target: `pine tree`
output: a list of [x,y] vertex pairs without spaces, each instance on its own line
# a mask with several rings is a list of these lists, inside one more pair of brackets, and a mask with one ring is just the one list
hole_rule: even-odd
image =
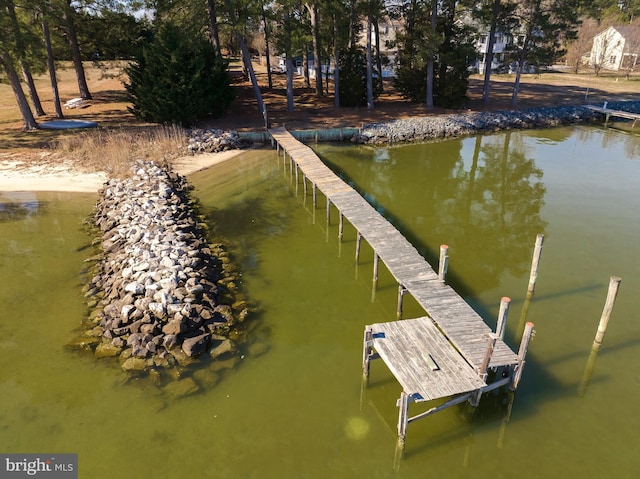
[[144,48],[140,57],[126,70],[130,81],[125,86],[133,106],[130,111],[142,120],[160,123],[172,123],[187,126],[193,124],[196,119],[209,115],[219,116],[225,113],[233,97],[227,68],[229,64],[216,54],[214,48],[207,39],[171,24],[164,24],[159,30],[155,38]]

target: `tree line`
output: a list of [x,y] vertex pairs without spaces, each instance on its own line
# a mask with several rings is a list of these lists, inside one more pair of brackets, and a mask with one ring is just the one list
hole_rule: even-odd
[[[471,68],[477,57],[475,42],[479,34],[488,34],[485,65],[491,65],[496,34],[512,37],[505,53],[505,61],[511,64],[515,73],[512,100],[516,105],[522,69],[549,65],[564,55],[584,23],[632,23],[640,12],[640,0],[405,0],[0,0],[0,67],[4,81],[10,83],[27,129],[37,128],[36,117],[44,114],[32,76],[49,71],[57,117],[62,117],[55,70],[57,61],[70,60],[74,65],[80,98],[91,99],[82,61],[124,59],[131,60],[127,90],[137,116],[154,121],[168,122],[189,102],[172,100],[172,85],[181,84],[180,96],[196,91],[216,104],[195,101],[189,114],[175,119],[186,124],[199,115],[222,114],[232,99],[225,70],[230,56],[241,56],[246,76],[251,80],[258,110],[267,113],[250,57],[257,52],[283,55],[286,63],[287,109],[295,110],[293,90],[294,60],[300,58],[306,73],[310,62],[316,73],[313,87],[317,96],[333,94],[336,107],[362,105],[374,109],[376,98],[384,87],[383,66],[391,60],[383,55],[389,48],[396,52],[394,85],[408,99],[425,104],[427,108],[463,106]],[[391,45],[381,45],[380,25],[390,21],[401,27]],[[484,70],[484,101],[489,103],[491,67]],[[173,104],[152,112],[154,94]],[[178,50],[189,54],[180,56],[182,67],[170,67]],[[267,54],[268,87],[272,87],[271,55]],[[220,86],[220,92],[205,91]]]

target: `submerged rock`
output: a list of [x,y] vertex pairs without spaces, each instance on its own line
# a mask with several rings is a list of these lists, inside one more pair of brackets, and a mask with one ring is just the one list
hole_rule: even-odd
[[169,383],[164,387],[164,391],[171,397],[175,399],[179,399],[199,392],[200,388],[193,378],[189,377],[185,377],[187,378],[177,380]]

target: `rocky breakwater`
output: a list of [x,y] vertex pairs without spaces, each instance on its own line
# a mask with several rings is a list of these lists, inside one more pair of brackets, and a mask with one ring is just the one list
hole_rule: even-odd
[[216,129],[193,129],[187,132],[187,150],[190,154],[201,153],[213,153],[236,149],[242,149],[249,146],[249,142],[241,138],[237,132],[233,131],[227,131]]
[[228,337],[234,324],[243,321],[248,312],[245,302],[233,293],[235,279],[221,246],[209,246],[193,213],[193,203],[188,194],[189,186],[183,178],[153,163],[138,163],[131,177],[111,180],[105,184],[96,208],[95,221],[101,232],[102,259],[95,264],[95,274],[85,290],[92,307],[83,335],[73,342],[77,346],[92,349],[97,357],[119,356],[122,369],[137,374],[149,373],[158,380],[162,371],[177,369],[174,379],[181,376],[180,368],[192,365],[198,356],[219,357],[236,349]]
[[[352,139],[353,142],[363,144],[380,144],[427,141],[450,138],[500,130],[534,128],[554,126],[599,120],[602,116],[583,106],[557,106],[507,111],[463,113],[456,114],[438,115],[401,119],[388,122],[365,125]],[[609,108],[622,109],[630,111],[640,108],[640,104],[636,102],[616,102],[608,104]]]

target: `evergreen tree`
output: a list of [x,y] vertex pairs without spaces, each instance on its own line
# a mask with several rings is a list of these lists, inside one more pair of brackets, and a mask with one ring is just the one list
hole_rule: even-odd
[[[468,68],[475,58],[474,33],[472,29],[455,20],[456,4],[452,1],[442,3],[435,30],[431,26],[433,4],[423,1],[413,0],[406,13],[407,25],[406,31],[399,38],[399,63],[395,85],[405,97],[417,102],[426,100],[429,108],[428,82],[431,78],[433,87],[432,96],[434,105],[448,108],[462,106],[466,100],[466,94],[470,72]],[[432,68],[433,74],[429,74]]]
[[[366,55],[362,48],[356,46],[352,46],[341,52],[339,56],[339,62],[338,64],[340,79],[339,91],[341,106],[367,106],[367,62]],[[379,82],[379,78],[373,79],[373,95],[376,99],[380,93]]]
[[173,123],[186,126],[193,124],[196,119],[209,115],[219,116],[225,113],[233,97],[227,68],[229,64],[216,54],[210,42],[203,36],[170,24],[162,25],[154,39],[143,48],[141,56],[131,66],[126,69],[130,82],[125,85],[129,98],[134,106],[129,110],[142,120],[160,123]]

